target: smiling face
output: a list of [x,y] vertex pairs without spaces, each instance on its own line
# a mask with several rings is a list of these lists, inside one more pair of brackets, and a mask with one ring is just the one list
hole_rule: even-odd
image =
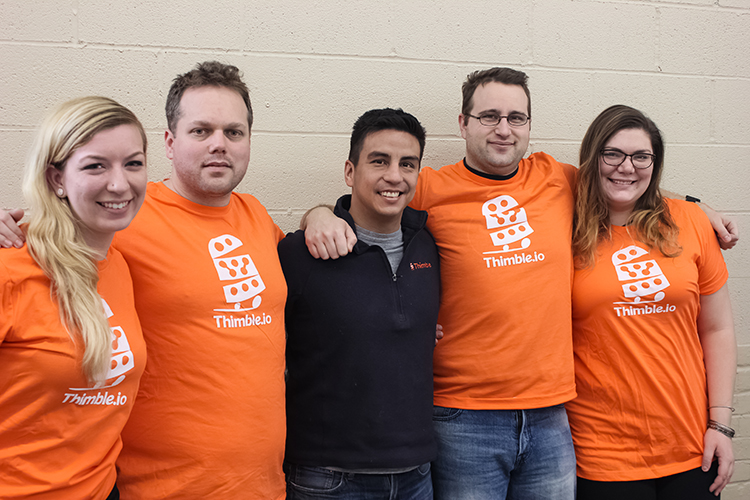
[[[637,201],[646,191],[651,181],[653,170],[653,166],[643,169],[638,169],[633,166],[631,157],[627,156],[620,166],[612,166],[605,163],[600,153],[599,158],[599,168],[600,180],[603,194],[609,205],[611,223],[617,225],[624,225],[635,207]],[[643,129],[622,129],[613,135],[606,143],[603,150],[617,150],[629,155],[636,153],[654,153],[649,135]]]
[[[507,119],[503,119],[494,127],[482,125],[478,119],[461,114],[459,118],[461,133],[466,142],[466,159],[470,167],[492,175],[511,175],[516,169],[528,148],[530,133],[530,121],[519,127],[512,127],[508,125]],[[528,99],[522,87],[518,85],[510,85],[497,82],[490,82],[476,88],[472,99],[473,105],[470,115],[479,116],[490,113],[502,116],[518,113],[527,114]]]
[[352,198],[350,212],[357,225],[374,232],[388,234],[399,230],[402,212],[414,196],[420,165],[420,146],[416,137],[406,132],[389,129],[385,129],[366,135],[356,167],[350,160],[345,163],[345,178],[347,185],[352,188]]
[[248,110],[241,96],[235,91],[226,87],[205,86],[190,88],[184,92],[180,102],[180,117],[173,130],[167,130],[165,134],[166,156],[174,162],[171,177],[166,184],[177,193],[193,202],[210,206],[226,206],[229,202],[232,190],[237,186],[246,173],[250,154],[250,130],[248,122]]
[[139,129],[133,125],[121,125],[97,133],[89,142],[79,147],[69,158],[61,170],[51,166],[47,170],[48,183],[55,194],[66,198],[75,217],[80,220],[84,241],[103,258],[106,254],[115,232],[126,228],[135,216],[145,197],[147,179],[146,160],[143,141]]

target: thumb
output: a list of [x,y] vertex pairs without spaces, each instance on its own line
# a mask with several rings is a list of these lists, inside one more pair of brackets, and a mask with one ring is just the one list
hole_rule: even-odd
[[714,447],[705,446],[702,458],[701,468],[703,472],[707,472],[710,469],[714,454]]
[[9,215],[17,222],[21,220],[23,218],[24,214],[24,210],[20,208],[19,208],[8,211]]
[[348,250],[351,252],[353,248],[357,241],[357,238],[355,233],[349,225],[347,224],[346,226],[345,235],[347,243]]

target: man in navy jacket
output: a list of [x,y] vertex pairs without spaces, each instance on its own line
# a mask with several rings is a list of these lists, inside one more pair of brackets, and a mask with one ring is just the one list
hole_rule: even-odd
[[380,109],[365,112],[354,124],[349,157],[345,164],[345,179],[353,194],[339,198],[334,213],[348,223],[359,238],[351,254],[336,260],[318,260],[309,255],[301,230],[290,235],[279,244],[279,254],[289,290],[286,308],[287,346],[287,439],[286,454],[287,494],[289,499],[317,498],[320,493],[329,498],[392,498],[432,499],[429,463],[437,455],[432,428],[432,358],[439,301],[439,258],[433,238],[425,228],[427,214],[407,207],[414,195],[425,142],[425,131],[416,118],[400,110]]

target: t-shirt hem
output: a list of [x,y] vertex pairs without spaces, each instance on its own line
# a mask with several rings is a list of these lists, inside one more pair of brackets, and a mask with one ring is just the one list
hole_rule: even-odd
[[465,398],[449,397],[434,395],[433,405],[438,406],[471,410],[521,410],[545,408],[565,403],[575,398],[577,394],[573,388],[563,393],[551,396],[530,398]]
[[416,454],[406,458],[400,456],[389,459],[385,457],[380,457],[373,459],[369,457],[361,459],[352,458],[313,456],[301,454],[295,454],[285,457],[285,462],[290,464],[313,467],[324,467],[334,469],[352,471],[360,470],[383,471],[378,473],[388,473],[387,470],[404,469],[412,469],[433,461],[437,458],[437,453],[433,451],[429,452]]
[[646,480],[664,477],[688,471],[700,467],[702,463],[702,457],[698,456],[686,461],[664,466],[622,470],[612,470],[592,472],[583,470],[579,463],[577,467],[577,476],[588,480],[605,482],[622,481],[633,481]]

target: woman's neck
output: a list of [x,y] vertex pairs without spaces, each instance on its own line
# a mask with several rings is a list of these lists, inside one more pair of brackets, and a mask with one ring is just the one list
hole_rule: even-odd
[[619,226],[626,226],[631,215],[633,211],[624,211],[618,212],[610,211],[609,218],[610,225]]

